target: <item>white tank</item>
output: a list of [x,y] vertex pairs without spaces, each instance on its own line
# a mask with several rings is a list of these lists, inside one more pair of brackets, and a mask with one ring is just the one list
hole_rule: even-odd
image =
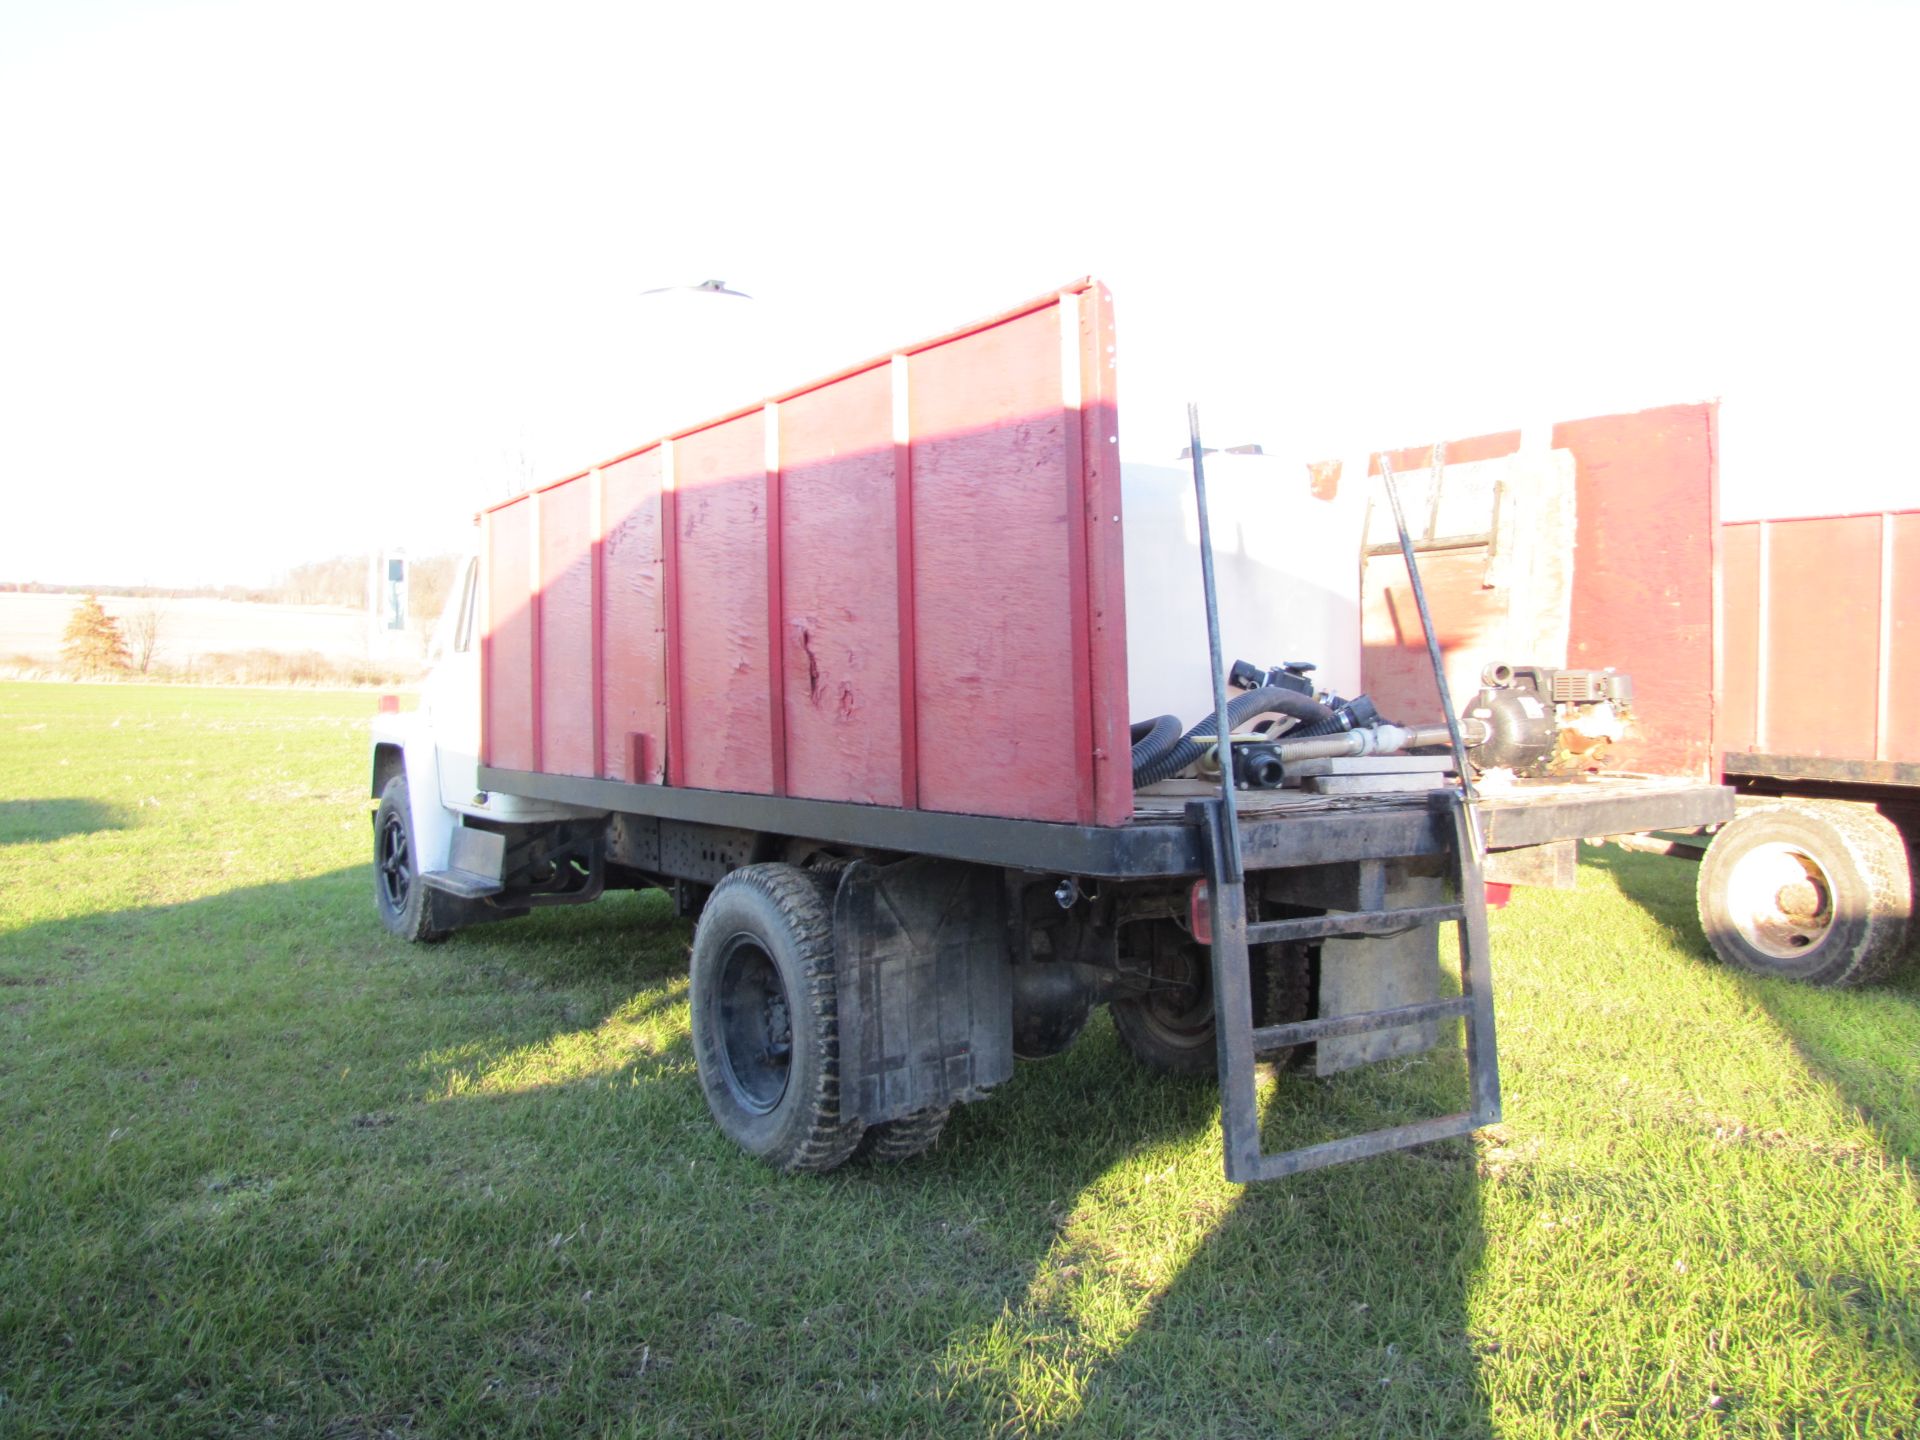
[[[1204,459],[1226,665],[1240,658],[1262,666],[1292,661],[1313,661],[1316,686],[1352,696],[1360,683],[1359,582],[1366,509],[1364,475],[1322,470],[1317,484],[1305,461],[1283,461],[1273,456],[1214,453]],[[1134,721],[1172,713],[1190,727],[1212,709],[1198,525],[1190,461],[1161,464],[1125,461],[1122,472],[1130,710]]]

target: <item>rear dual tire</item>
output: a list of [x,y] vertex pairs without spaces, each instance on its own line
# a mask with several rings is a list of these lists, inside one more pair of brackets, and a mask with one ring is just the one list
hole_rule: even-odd
[[695,1057],[704,1095],[717,1126],[738,1146],[777,1169],[792,1172],[825,1172],[847,1161],[861,1141],[865,1127],[842,1115],[830,881],[788,865],[762,864],[735,870],[716,886],[702,911],[691,954],[690,1006]]
[[1698,916],[1709,945],[1722,962],[1750,973],[1830,987],[1861,985],[1889,977],[1901,963],[1910,931],[1913,883],[1908,849],[1902,832],[1868,803],[1782,800],[1746,807],[1714,837],[1701,863],[1697,891]]
[[[1217,1037],[1211,974],[1211,948],[1189,940],[1170,949],[1163,948],[1152,962],[1156,986],[1141,996],[1112,1000],[1109,1009],[1117,1034],[1127,1050],[1146,1068],[1165,1074],[1187,1077],[1212,1077],[1218,1072]],[[1255,947],[1249,957],[1255,1027],[1308,1019],[1312,1003],[1310,962],[1307,947],[1295,943]],[[1281,1065],[1290,1062],[1297,1046],[1258,1053],[1260,1061]]]

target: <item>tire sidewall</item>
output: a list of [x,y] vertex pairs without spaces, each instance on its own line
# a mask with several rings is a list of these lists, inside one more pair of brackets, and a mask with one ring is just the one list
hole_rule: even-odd
[[[426,888],[421,882],[408,788],[404,776],[396,775],[388,781],[382,792],[374,823],[374,865],[373,884],[377,911],[385,928],[400,938],[414,940],[433,938],[431,927],[425,922]],[[397,910],[388,902],[380,866],[385,835],[395,816],[406,839],[409,864],[409,880],[406,904]]]
[[[1702,860],[1698,894],[1700,918],[1710,946],[1721,959],[1751,973],[1818,985],[1843,980],[1854,967],[1856,956],[1872,944],[1874,894],[1861,861],[1843,830],[1816,809],[1780,804],[1746,811],[1716,835]],[[1819,866],[1827,885],[1834,917],[1821,943],[1799,956],[1775,956],[1752,945],[1738,928],[1729,903],[1729,890],[1739,865],[1758,850],[1771,845],[1786,845],[1803,852]]]
[[[780,1165],[803,1145],[814,1129],[816,1106],[824,1102],[838,1112],[837,1070],[827,1075],[828,1060],[821,1045],[803,1040],[802,1028],[815,1022],[809,1007],[809,962],[820,959],[803,954],[780,907],[771,894],[737,874],[717,887],[704,909],[695,935],[690,972],[690,1005],[695,1056],[702,1089],[715,1122],[730,1139],[754,1156]],[[746,934],[767,954],[784,989],[793,1034],[786,1088],[771,1110],[758,1114],[742,1106],[729,1088],[719,995],[729,941]]]
[[1108,1005],[1112,1023],[1123,1045],[1135,1059],[1156,1073],[1200,1079],[1218,1073],[1217,1029],[1211,1009],[1211,953],[1209,948],[1187,939],[1177,946],[1191,968],[1186,982],[1206,1001],[1207,1016],[1184,1031],[1173,1029],[1154,1013],[1152,997],[1117,998]]

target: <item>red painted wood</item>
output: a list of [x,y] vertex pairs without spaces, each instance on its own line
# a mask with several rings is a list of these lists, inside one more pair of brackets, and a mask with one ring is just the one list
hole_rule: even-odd
[[[1461,464],[1504,457],[1518,452],[1522,437],[1520,431],[1513,430],[1448,442],[1445,460],[1450,464]],[[1433,445],[1428,445],[1387,452],[1396,476],[1431,469]],[[1381,475],[1380,456],[1376,453],[1369,458],[1368,475]],[[1337,488],[1337,464],[1333,484]]]
[[537,493],[531,503],[529,520],[528,601],[530,632],[530,655],[528,688],[531,709],[530,732],[534,768],[541,768],[544,763],[542,687],[544,671],[542,651],[541,597],[540,504]]
[[[891,360],[871,363],[777,398],[777,454],[767,455],[765,411],[756,407],[602,466],[602,540],[595,554],[592,479],[576,476],[488,512],[490,594],[523,588],[488,635],[486,724],[500,733],[494,764],[540,767],[541,727],[551,732],[544,767],[695,786],[1040,819],[1124,824],[1131,816],[1122,586],[1110,297],[1083,284],[1024,306],[905,351],[906,409],[896,418]],[[544,604],[523,593],[535,580],[533,560],[550,577]]]
[[1567,423],[1555,427],[1552,443],[1572,451],[1576,466],[1576,550],[1568,658],[1569,666],[1615,666],[1635,677],[1637,732],[1614,753],[1621,768],[1706,778],[1718,772],[1710,730],[1715,701],[1713,583],[1718,542],[1716,459],[1713,446],[1714,405],[1692,404]]
[[677,439],[675,447],[679,628],[680,779],[686,786],[766,794],[773,790],[774,770],[769,746],[770,698],[763,414],[759,410]]
[[[1443,722],[1443,712],[1425,644],[1424,633],[1403,562],[1397,554],[1369,558],[1362,611],[1363,686],[1385,715],[1397,722],[1416,725]],[[1443,652],[1477,648],[1505,633],[1509,591],[1487,589],[1483,583],[1489,561],[1485,549],[1431,551],[1415,556]],[[1456,703],[1464,705],[1470,695],[1455,692]]]
[[1877,516],[1770,522],[1766,634],[1768,680],[1764,702],[1762,750],[1772,754],[1871,759],[1874,755],[1880,587],[1880,528]]
[[1715,754],[1752,752],[1756,747],[1758,694],[1759,636],[1759,524],[1728,524],[1722,530],[1722,595],[1721,608],[1722,684],[1715,742]]
[[[1576,465],[1577,538],[1568,658],[1571,665],[1616,665],[1635,676],[1639,738],[1616,751],[1616,764],[1655,772],[1717,778],[1720,755],[1730,751],[1913,762],[1920,759],[1920,665],[1901,663],[1920,635],[1920,511],[1721,525],[1717,507],[1717,407],[1705,403],[1560,424],[1553,443],[1572,451]],[[1370,562],[1364,617],[1366,686],[1388,713],[1423,714],[1437,706],[1399,561],[1381,557]],[[1448,649],[1495,624],[1501,598],[1478,591],[1479,552],[1422,555],[1422,572]],[[1450,462],[1508,452],[1512,433],[1448,444]],[[1891,627],[1888,674],[1879,674],[1882,595]],[[1396,467],[1427,464],[1429,449],[1395,455]],[[1891,572],[1882,588],[1883,527],[1891,532]],[[1887,699],[1884,723],[1879,716],[1882,683]]]
[[[1571,667],[1619,667],[1636,680],[1637,720],[1631,737],[1614,751],[1612,763],[1623,768],[1706,778],[1718,770],[1710,732],[1716,699],[1714,595],[1718,547],[1714,405],[1687,405],[1565,423],[1554,428],[1553,445],[1571,451],[1575,464],[1576,533],[1567,662]],[[1363,682],[1385,713],[1414,721],[1439,717],[1417,612],[1398,558],[1372,558],[1363,601]],[[1503,635],[1510,592],[1484,588],[1485,553],[1474,550],[1429,552],[1418,557],[1444,651]],[[1447,443],[1447,461],[1461,463],[1515,453],[1521,433],[1511,431]],[[1397,471],[1431,465],[1431,446],[1390,455]]]
[[486,651],[487,669],[483,694],[489,763],[504,768],[535,769],[533,729],[533,624],[531,608],[530,535],[534,501],[523,497],[491,512],[489,522],[492,550],[486,567],[490,623]]
[[766,559],[766,577],[769,693],[767,711],[772,794],[788,795],[786,728],[785,672],[780,649],[785,628],[782,521],[783,485],[778,456],[766,453],[778,447],[779,406],[772,402],[762,410],[765,512],[763,547]]
[[1078,819],[1077,697],[1072,693],[1073,597],[1067,558],[1069,502],[1057,315],[1049,308],[915,355],[911,359],[915,685],[919,747],[919,800],[921,808],[1061,821]]
[[[608,466],[602,473],[605,532],[600,621],[604,659],[602,701],[602,773],[609,778],[642,783],[662,782],[667,700],[665,624],[661,535],[661,453],[658,446]],[[645,736],[643,769],[634,768],[634,736]]]
[[538,494],[541,589],[538,612],[541,683],[539,691],[540,768],[550,773],[585,776],[594,774],[592,527],[589,481],[582,477]]
[[1891,532],[1890,637],[1890,667],[1887,676],[1888,721],[1882,741],[1883,759],[1898,763],[1920,763],[1920,511],[1908,511],[1887,517]]
[[918,716],[916,698],[916,595],[914,586],[912,452],[907,433],[910,427],[910,366],[904,354],[889,359],[888,368],[894,426],[893,462],[896,605],[898,640],[900,804],[916,809],[919,805]]
[[1133,809],[1127,651],[1119,448],[1117,342],[1112,296],[1104,286],[1094,285],[1080,297],[1081,357],[1081,430],[1085,485],[1090,679],[1087,694],[1095,769],[1093,823],[1107,825],[1128,823]]
[[590,618],[591,772],[595,777],[606,774],[604,702],[605,698],[604,613],[605,582],[604,569],[604,496],[597,471],[590,481],[591,522],[593,529],[590,541]]
[[1077,702],[1072,709],[1075,768],[1074,816],[1090,816],[1094,808],[1095,761],[1092,734],[1091,673],[1091,601],[1088,558],[1088,526],[1082,407],[1085,394],[1081,370],[1085,356],[1079,307],[1081,297],[1063,295],[1058,317],[1062,395],[1071,407],[1063,430],[1069,596],[1071,693]]
[[806,798],[898,805],[904,803],[901,763],[898,560],[890,366],[882,366],[783,403],[780,416],[783,622],[781,637],[788,792]]
[[664,649],[667,691],[666,737],[664,765],[667,784],[684,784],[683,737],[685,726],[681,657],[682,653],[679,548],[679,505],[674,483],[676,446],[670,439],[660,445],[662,473],[661,516],[664,634]]

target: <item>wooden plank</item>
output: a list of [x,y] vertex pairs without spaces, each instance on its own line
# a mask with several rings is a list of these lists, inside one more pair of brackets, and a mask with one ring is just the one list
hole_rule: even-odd
[[1081,354],[1079,367],[1081,459],[1085,474],[1090,718],[1095,795],[1092,824],[1124,824],[1133,807],[1121,494],[1122,482],[1118,442],[1118,364],[1113,299],[1105,286],[1093,286],[1071,304],[1079,323]]
[[912,356],[912,529],[919,804],[920,808],[1054,821],[1078,819],[1078,710],[1083,701],[1071,691],[1074,602],[1068,552],[1065,414],[1060,404],[1058,317],[1050,308]]
[[591,775],[594,770],[593,576],[591,486],[583,480],[575,480],[540,493],[536,498],[539,511],[538,544],[540,575],[538,614],[540,681],[536,693],[540,743],[540,768],[552,774]]
[[[500,732],[488,755],[517,769],[1037,819],[1123,824],[1131,816],[1111,301],[1103,288],[1083,281],[997,316],[640,449],[487,510],[490,624],[483,640],[483,727]],[[801,476],[789,433],[812,422],[815,470]]]
[[492,548],[486,570],[489,623],[486,646],[485,724],[489,763],[506,768],[535,769],[533,725],[533,625],[530,564],[533,499],[525,498],[490,513]]
[[764,467],[764,546],[766,573],[768,663],[767,667],[771,794],[788,795],[785,687],[785,668],[780,655],[784,629],[783,553],[785,545],[782,521],[782,490],[780,448],[780,403],[771,401],[762,408],[762,428]]
[[1060,362],[1060,405],[1063,411],[1063,470],[1070,632],[1067,668],[1074,702],[1070,707],[1074,764],[1074,815],[1090,822],[1094,811],[1094,772],[1091,691],[1091,601],[1087,550],[1088,524],[1083,423],[1082,341],[1078,297],[1063,294],[1056,311]]
[[679,547],[679,509],[677,489],[677,441],[668,438],[659,447],[661,470],[661,528],[663,559],[663,603],[667,693],[665,754],[666,784],[684,785],[685,762],[684,753],[685,712],[682,655]]
[[667,714],[666,637],[662,502],[663,458],[660,446],[611,464],[601,471],[604,519],[601,645],[605,659],[602,692],[602,772],[607,778],[645,784],[663,781]]
[[530,740],[534,768],[543,769],[545,764],[542,725],[543,712],[542,697],[543,672],[541,610],[542,553],[541,548],[541,497],[536,493],[529,504],[527,542],[527,579],[530,645],[528,700],[530,707]]
[[1337,795],[1381,794],[1399,792],[1429,791],[1448,787],[1451,783],[1445,775],[1435,773],[1392,772],[1383,774],[1340,774],[1307,776],[1302,783],[1302,788],[1318,794]]
[[1881,549],[1878,516],[1771,522],[1764,634],[1766,680],[1761,748],[1771,753],[1867,759],[1874,755],[1878,693],[1877,676]]
[[1907,511],[1889,516],[1891,573],[1888,589],[1887,632],[1887,664],[1884,675],[1887,697],[1885,711],[1887,718],[1882,744],[1883,758],[1892,763],[1920,763],[1920,511]]
[[678,784],[766,795],[773,791],[774,769],[769,745],[770,709],[764,415],[758,410],[677,439],[674,454],[679,616]]
[[883,366],[784,403],[779,436],[782,497],[780,524],[785,602],[781,636],[788,794],[806,798],[902,805],[900,603],[891,367]]
[[[1364,688],[1385,715],[1402,724],[1440,723],[1444,718],[1404,560],[1397,554],[1367,560],[1362,616]],[[1417,562],[1443,654],[1497,647],[1506,630],[1508,591],[1489,589],[1484,582],[1490,556],[1485,546],[1420,554]],[[1464,705],[1474,692],[1455,688],[1455,702]]]
[[1288,776],[1375,775],[1393,773],[1444,773],[1453,770],[1453,761],[1450,755],[1378,755],[1368,756],[1324,757],[1293,761],[1286,765]]
[[591,718],[592,736],[591,775],[600,776],[606,774],[604,743],[605,736],[604,589],[605,501],[602,472],[596,468],[589,474],[590,498],[590,565],[591,611],[589,618],[591,661]]
[[1746,523],[1722,527],[1722,595],[1720,628],[1722,663],[1722,686],[1715,721],[1715,758],[1730,752],[1750,751],[1755,747],[1758,700],[1760,526]]
[[889,364],[895,510],[895,576],[897,591],[899,706],[900,803],[913,809],[919,805],[915,635],[917,627],[913,545],[911,366],[906,354],[893,355]]
[[[1446,461],[1450,464],[1462,464],[1516,454],[1523,439],[1518,429],[1447,442]],[[1397,475],[1430,470],[1434,446],[1426,445],[1386,453]],[[1380,454],[1375,454],[1369,457],[1368,475],[1375,476],[1381,474]]]
[[1716,768],[1709,723],[1714,710],[1714,573],[1717,549],[1717,463],[1712,443],[1716,406],[1692,404],[1560,424],[1553,431],[1553,445],[1571,450],[1575,458],[1577,542],[1567,661],[1570,666],[1615,666],[1635,677],[1637,722],[1635,735],[1618,749],[1615,763],[1642,771],[1707,778]]

